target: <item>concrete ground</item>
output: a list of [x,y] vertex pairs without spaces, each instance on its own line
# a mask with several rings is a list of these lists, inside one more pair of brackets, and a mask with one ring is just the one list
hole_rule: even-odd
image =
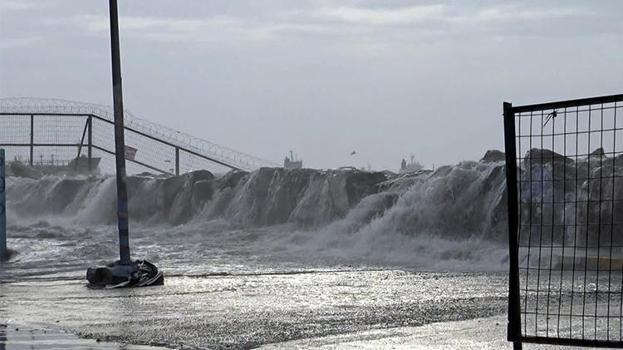
[[0,350],[66,350],[84,350],[88,349],[107,350],[152,350],[163,349],[155,347],[106,342],[93,339],[84,339],[72,334],[54,329],[46,329],[39,327],[30,327],[10,324],[12,325],[0,325]]
[[[492,317],[463,321],[435,323],[419,327],[403,327],[365,331],[347,334],[305,339],[265,345],[259,348],[265,350],[290,349],[399,349],[432,350],[460,349],[487,350],[512,349],[512,345],[505,340],[505,331],[506,317],[501,315]],[[37,327],[18,327],[12,325],[6,328],[0,328],[0,350],[55,349],[139,350],[149,350],[166,349],[160,347],[133,345],[80,338],[72,334],[52,329],[44,329]],[[550,350],[559,349],[572,350],[581,348],[524,344],[524,349],[536,349]]]
[[[491,350],[512,349],[512,344],[506,341],[506,315],[462,321],[434,323],[418,327],[403,327],[388,329],[374,330],[352,334],[331,336],[266,345],[260,348],[265,350],[286,349],[401,349],[424,350],[445,350],[449,349],[474,350]],[[560,349],[569,350],[585,348],[568,347],[545,345],[524,344],[523,349],[535,349],[551,350]]]

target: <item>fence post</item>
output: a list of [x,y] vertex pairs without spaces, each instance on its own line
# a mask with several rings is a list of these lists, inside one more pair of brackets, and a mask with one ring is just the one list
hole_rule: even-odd
[[34,115],[31,114],[30,117],[30,150],[29,165],[33,167],[34,147]]
[[6,190],[5,181],[5,149],[0,149],[0,261],[7,260],[8,256],[6,240],[6,197],[5,188]]
[[88,119],[88,137],[87,135],[88,141],[88,146],[87,150],[88,156],[88,168],[90,173],[92,170],[92,116],[89,116]]
[[180,172],[179,160],[179,151],[180,151],[178,147],[176,147],[175,150],[175,175],[178,176],[179,176]]
[[522,349],[521,336],[521,321],[519,275],[518,255],[519,251],[518,232],[518,206],[517,183],[516,142],[515,118],[511,103],[504,102],[503,107],[504,118],[506,169],[506,176],[508,207],[509,245],[509,281],[508,314],[508,325],[507,334],[508,340],[513,342],[513,348],[516,350]]

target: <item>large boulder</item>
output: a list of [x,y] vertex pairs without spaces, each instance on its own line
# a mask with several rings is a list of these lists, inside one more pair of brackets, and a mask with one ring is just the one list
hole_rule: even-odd
[[497,150],[488,150],[480,161],[485,163],[500,162],[505,161],[505,153],[501,151]]
[[544,149],[532,148],[526,152],[525,161],[533,165],[544,164],[554,162],[571,163],[575,162],[570,158],[565,156],[548,149]]

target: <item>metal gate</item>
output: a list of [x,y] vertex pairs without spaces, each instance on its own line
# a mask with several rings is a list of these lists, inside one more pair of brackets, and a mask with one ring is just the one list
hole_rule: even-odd
[[521,348],[521,342],[600,347],[623,347],[623,94],[522,106],[504,103],[504,115],[509,221],[509,256],[510,260],[508,340],[514,342],[515,348]]

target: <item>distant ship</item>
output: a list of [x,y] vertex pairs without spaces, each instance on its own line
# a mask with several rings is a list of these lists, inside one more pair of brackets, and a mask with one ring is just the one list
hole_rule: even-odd
[[303,167],[303,163],[302,159],[296,159],[292,151],[290,151],[290,157],[286,156],[284,160],[284,168],[289,169],[300,169]]
[[42,156],[39,162],[33,162],[32,166],[17,159],[8,164],[8,172],[10,175],[24,177],[35,178],[39,178],[45,175],[95,174],[99,173],[99,164],[102,158],[94,157],[89,158],[83,155],[82,156],[74,158],[70,160],[59,160],[52,157],[48,160],[43,160]]
[[410,156],[410,160],[409,164],[405,159],[402,159],[401,165],[399,173],[405,173],[416,172],[424,169],[423,165],[417,161],[413,155]]

